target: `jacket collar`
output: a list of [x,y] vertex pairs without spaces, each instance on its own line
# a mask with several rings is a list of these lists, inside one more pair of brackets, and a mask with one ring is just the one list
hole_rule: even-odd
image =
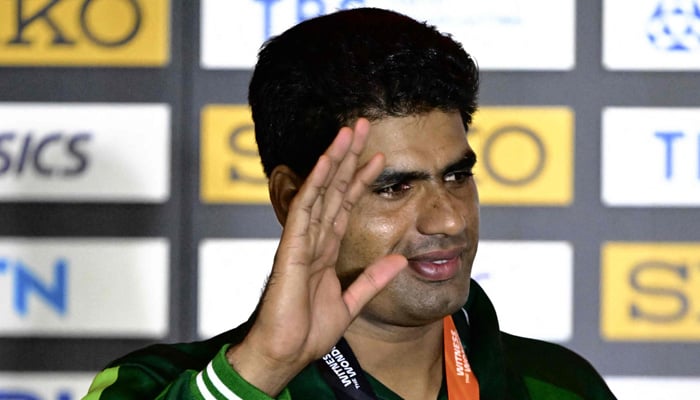
[[526,386],[520,377],[511,370],[505,353],[500,330],[496,313],[492,303],[486,294],[476,281],[472,280],[470,286],[470,292],[468,300],[464,308],[453,315],[453,319],[459,333],[469,361],[479,383],[481,400],[504,399],[528,399],[529,397]]

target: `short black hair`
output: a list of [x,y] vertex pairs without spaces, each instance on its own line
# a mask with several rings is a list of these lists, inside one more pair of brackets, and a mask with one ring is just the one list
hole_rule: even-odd
[[282,164],[301,176],[306,177],[320,156],[330,144],[341,127],[352,124],[358,117],[365,117],[372,121],[391,116],[398,117],[424,113],[437,109],[445,112],[459,111],[466,129],[475,111],[479,80],[477,64],[451,36],[441,33],[434,27],[393,11],[371,8],[358,8],[337,12],[305,21],[266,42],[261,49],[249,88],[249,101],[255,126],[256,138],[265,174],[269,177],[274,168]]

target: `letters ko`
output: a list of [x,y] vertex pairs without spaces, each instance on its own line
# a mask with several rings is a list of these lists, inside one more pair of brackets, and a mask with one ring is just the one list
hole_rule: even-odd
[[[138,0],[83,0],[78,16],[79,30],[87,40],[100,47],[118,47],[129,43],[138,33],[141,28],[142,20],[142,10]],[[5,44],[12,45],[27,46],[33,44],[32,40],[25,35],[27,29],[36,24],[43,24],[50,29],[53,36],[51,41],[52,45],[70,46],[75,44],[80,38],[70,37],[66,34],[66,30],[61,21],[52,16],[52,10],[63,3],[67,3],[73,0],[46,0],[44,6],[32,12],[28,12],[24,5],[30,1],[24,0],[16,0],[15,35]],[[130,8],[133,18],[124,22],[131,25],[124,28],[124,32],[118,37],[107,38],[97,33],[90,23],[92,7],[107,7],[112,6],[117,2],[126,4]]]

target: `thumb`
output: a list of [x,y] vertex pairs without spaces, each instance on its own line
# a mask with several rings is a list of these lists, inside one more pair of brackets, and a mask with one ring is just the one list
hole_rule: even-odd
[[406,258],[400,255],[389,255],[379,259],[367,267],[343,293],[343,300],[347,308],[351,318],[355,318],[366,304],[383,289],[397,276],[400,271],[408,265]]

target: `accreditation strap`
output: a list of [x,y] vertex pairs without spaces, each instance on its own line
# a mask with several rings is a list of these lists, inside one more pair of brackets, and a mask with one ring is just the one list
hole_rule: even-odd
[[[316,361],[316,365],[323,379],[333,391],[338,400],[376,400],[377,398],[359,363],[346,340],[342,338],[331,351],[322,358]],[[445,373],[448,391],[448,399],[453,400],[479,400],[479,390],[478,381],[472,371],[453,320],[451,316],[447,316],[443,319],[444,357]]]
[[346,340],[342,337],[339,342],[334,346],[330,352],[320,359],[316,363],[323,379],[331,388],[339,400],[373,400],[377,399],[359,363]]
[[479,386],[476,377],[472,371],[453,320],[451,316],[447,316],[443,320],[444,355],[445,371],[449,399],[479,400]]

